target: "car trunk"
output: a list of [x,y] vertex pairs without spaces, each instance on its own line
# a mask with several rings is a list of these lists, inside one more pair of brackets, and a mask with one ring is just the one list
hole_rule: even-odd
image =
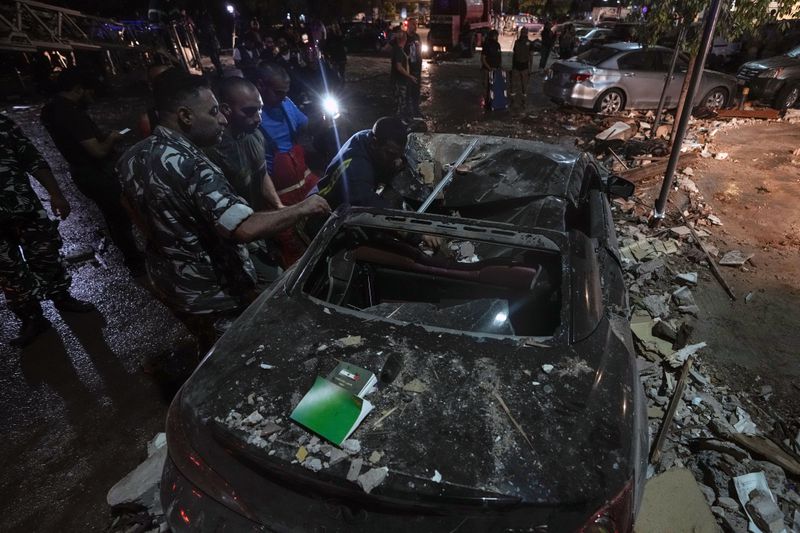
[[[378,319],[366,320],[365,315],[313,301],[303,295],[268,297],[265,293],[226,334],[181,392],[179,411],[194,448],[234,487],[238,485],[232,472],[244,466],[250,474],[299,493],[343,498],[355,505],[381,505],[399,512],[423,513],[457,507],[485,512],[529,506],[576,511],[571,520],[590,514],[617,492],[632,477],[636,462],[631,444],[635,376],[623,342],[604,319],[594,334],[576,346],[530,346],[524,339],[449,333]],[[389,360],[397,368],[396,376],[367,397],[376,408],[350,437],[360,443],[360,452],[337,464],[329,465],[335,446],[313,440],[314,435],[289,420],[289,415],[318,376],[326,377],[343,360],[379,374]],[[376,466],[388,466],[389,476],[369,496],[346,478],[353,458],[364,458],[362,473]],[[315,472],[297,461],[301,445],[322,463],[323,468]],[[247,418],[255,410],[263,420],[251,425],[232,423],[232,410]],[[259,498],[256,493],[238,487],[243,501]],[[374,465],[367,460],[376,452],[381,456]]]
[[579,73],[593,72],[593,67],[590,65],[582,62],[574,61],[557,61],[551,66],[552,72],[552,80],[557,84],[561,86],[569,86],[574,84],[575,82],[571,77]]

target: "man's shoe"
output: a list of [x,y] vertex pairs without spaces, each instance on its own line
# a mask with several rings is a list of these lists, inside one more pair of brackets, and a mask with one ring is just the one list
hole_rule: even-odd
[[67,296],[53,301],[55,308],[62,312],[83,313],[91,312],[97,309],[92,303],[79,300],[68,294]]
[[40,315],[39,317],[23,319],[19,335],[13,338],[9,342],[9,344],[16,347],[24,347],[30,344],[41,334],[50,328],[51,324],[47,319]]

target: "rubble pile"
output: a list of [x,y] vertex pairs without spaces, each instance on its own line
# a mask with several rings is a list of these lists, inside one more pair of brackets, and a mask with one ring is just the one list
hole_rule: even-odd
[[[800,430],[789,428],[763,411],[745,394],[736,394],[720,383],[701,361],[710,348],[703,341],[690,343],[699,309],[692,292],[700,281],[715,283],[707,268],[709,259],[741,268],[753,256],[737,250],[728,251],[719,259],[720,251],[707,244],[708,256],[697,248],[692,233],[703,239],[710,236],[712,227],[721,223],[705,204],[691,181],[692,170],[678,178],[678,187],[687,193],[688,199],[683,215],[688,223],[660,229],[650,229],[643,216],[637,215],[635,202],[614,201],[624,214],[617,227],[620,238],[620,252],[631,299],[631,327],[637,352],[638,367],[646,398],[651,443],[658,441],[659,431],[667,435],[660,450],[654,450],[648,478],[674,469],[687,468],[692,472],[722,530],[739,533],[748,531],[748,522],[756,524],[750,531],[800,531]],[[756,488],[739,489],[762,476],[765,481]],[[773,392],[770,386],[764,386],[760,392],[766,399]],[[685,384],[678,376],[686,372]]]

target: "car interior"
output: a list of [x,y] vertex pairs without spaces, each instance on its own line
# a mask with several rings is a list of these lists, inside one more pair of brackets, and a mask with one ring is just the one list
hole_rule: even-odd
[[561,297],[561,256],[556,253],[479,241],[449,240],[435,253],[422,245],[422,235],[358,226],[344,226],[331,242],[303,286],[307,294],[330,303],[389,319],[466,332],[519,336],[549,337],[553,335],[560,323]]

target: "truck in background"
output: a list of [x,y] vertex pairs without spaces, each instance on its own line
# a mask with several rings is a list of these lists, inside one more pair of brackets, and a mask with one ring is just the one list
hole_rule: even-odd
[[460,46],[465,55],[471,55],[476,46],[480,45],[485,34],[491,27],[489,2],[482,0],[431,0],[428,42],[430,49],[433,53],[441,53],[455,50]]

